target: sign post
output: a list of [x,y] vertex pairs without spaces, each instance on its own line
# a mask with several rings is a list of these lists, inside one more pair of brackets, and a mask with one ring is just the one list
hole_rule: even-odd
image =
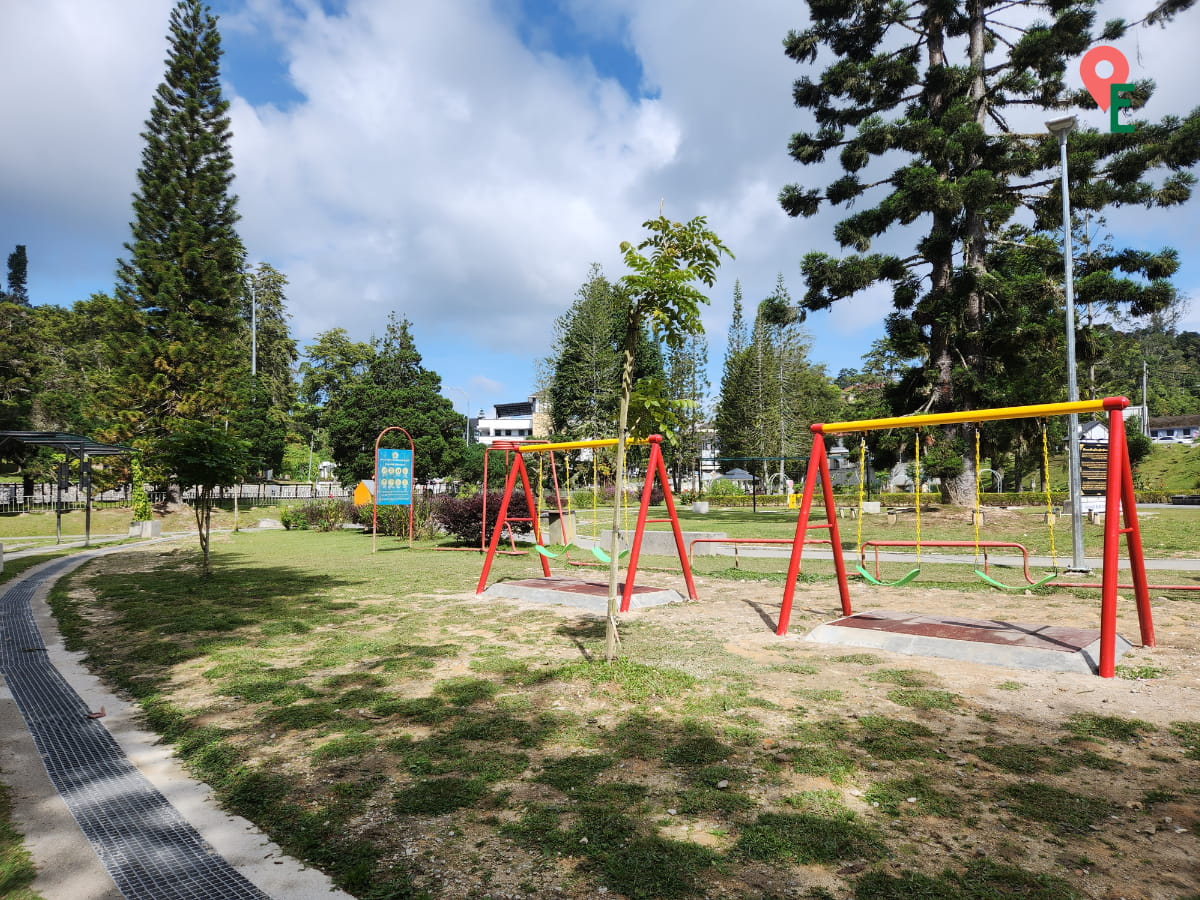
[[[412,487],[415,449],[411,436],[406,430],[398,426],[393,426],[383,430],[377,438],[375,446],[375,489],[373,493],[372,542],[372,553],[377,551],[378,506],[408,506],[409,544],[411,549],[413,537]],[[410,449],[380,449],[380,443],[385,435],[392,431],[400,431],[408,440]]]

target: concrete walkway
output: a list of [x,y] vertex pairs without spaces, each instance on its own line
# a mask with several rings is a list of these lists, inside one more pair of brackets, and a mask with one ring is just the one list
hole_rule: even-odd
[[[0,589],[0,756],[14,802],[14,823],[21,832],[40,872],[32,887],[48,900],[171,900],[177,898],[270,898],[305,900],[352,897],[333,888],[327,877],[286,856],[248,821],[222,812],[206,786],[189,778],[157,736],[137,728],[138,709],[111,694],[81,666],[81,655],[66,652],[44,599],[54,581],[86,560],[125,548],[91,550],[37,567]],[[104,708],[104,718],[89,718],[89,712]]]

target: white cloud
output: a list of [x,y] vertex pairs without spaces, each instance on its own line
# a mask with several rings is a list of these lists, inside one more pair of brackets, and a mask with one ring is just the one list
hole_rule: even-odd
[[[267,260],[287,273],[294,328],[301,340],[338,325],[360,340],[381,331],[390,311],[409,318],[426,364],[471,393],[473,407],[521,397],[532,382],[534,360],[547,354],[553,320],[567,307],[593,260],[620,276],[619,241],[639,238],[641,222],[663,210],[676,219],[703,214],[738,257],[722,267],[706,316],[713,367],[718,372],[735,277],[741,280],[749,312],[784,275],[795,298],[803,292],[798,263],[808,251],[840,252],[828,233],[837,210],[808,221],[789,219],[778,207],[775,194],[789,181],[823,184],[827,173],[791,162],[785,150],[789,136],[809,123],[791,104],[791,83],[803,70],[783,55],[781,42],[789,29],[805,27],[803,7],[762,0],[697,7],[692,0],[568,0],[561,6],[586,34],[623,41],[641,63],[647,96],[632,97],[585,60],[557,57],[547,34],[526,47],[513,25],[514,5],[503,0],[451,0],[439,3],[345,0],[333,16],[316,0],[215,0],[229,44],[258,41],[285,60],[294,93],[279,104],[261,102],[261,85],[229,82],[242,235],[254,260]],[[0,37],[0,88],[9,138],[0,149],[0,246],[30,243],[32,292],[63,271],[92,272],[90,290],[107,290],[127,227],[142,126],[161,72],[171,0],[43,0],[9,5]],[[815,357],[838,367],[857,364],[889,308],[886,289],[879,288],[810,318]],[[1137,75],[1150,73],[1160,83],[1154,113],[1183,112],[1194,103],[1181,20],[1172,29],[1141,29],[1123,45]],[[1178,246],[1188,267],[1200,208],[1194,200],[1187,209],[1152,215],[1114,210],[1109,226]],[[1200,279],[1184,268],[1184,293],[1200,294]],[[888,236],[877,249],[901,247],[904,237]],[[254,76],[249,66],[230,65],[240,80]],[[70,303],[86,292],[40,298]]]

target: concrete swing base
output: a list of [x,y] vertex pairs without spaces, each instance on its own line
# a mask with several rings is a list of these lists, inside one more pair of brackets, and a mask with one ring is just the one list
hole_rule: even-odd
[[[564,605],[583,609],[603,616],[607,614],[608,586],[606,582],[592,582],[566,577],[522,579],[496,582],[488,587],[481,595],[487,597],[523,600],[542,603]],[[675,590],[635,585],[632,593],[630,607],[634,609],[656,606],[683,601],[683,597]],[[625,585],[619,582],[617,591],[619,595],[623,592]]]
[[[818,626],[805,636],[803,640],[830,644],[878,649],[904,654],[961,660],[1020,669],[1096,674],[1098,670],[1100,630],[973,619],[956,616],[938,616],[883,610],[877,610],[852,615]],[[1133,646],[1118,634],[1115,645],[1115,660],[1119,658]]]

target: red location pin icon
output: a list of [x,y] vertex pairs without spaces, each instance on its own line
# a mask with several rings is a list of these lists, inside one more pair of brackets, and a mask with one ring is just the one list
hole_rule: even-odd
[[[1111,45],[1099,45],[1089,50],[1082,59],[1080,66],[1080,72],[1083,83],[1102,110],[1108,110],[1111,99],[1109,84],[1125,84],[1130,70],[1129,62],[1121,51]],[[1097,75],[1097,67],[1104,62],[1112,63],[1112,73],[1107,76]]]

